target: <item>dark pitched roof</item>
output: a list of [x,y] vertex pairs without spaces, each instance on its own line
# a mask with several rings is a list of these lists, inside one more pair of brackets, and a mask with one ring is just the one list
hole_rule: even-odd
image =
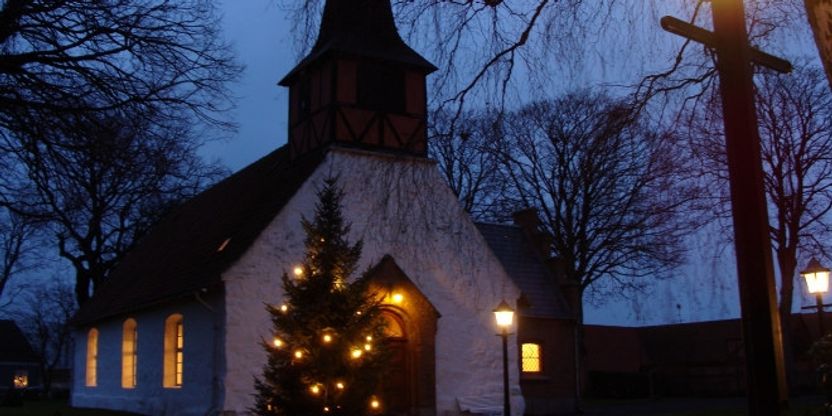
[[0,362],[37,362],[37,356],[26,339],[23,333],[13,320],[0,320],[0,339],[3,339],[0,343]]
[[421,70],[426,73],[434,72],[437,68],[407,45],[398,34],[389,0],[327,0],[325,7],[317,40],[310,53],[288,74],[280,81],[279,85],[288,86],[294,76],[306,67],[323,56],[330,53],[350,56],[374,58],[384,61],[401,63]]
[[240,257],[266,226],[278,213],[324,158],[321,152],[310,153],[296,160],[290,160],[288,145],[284,146],[234,174],[185,203],[157,224],[122,261],[90,300],[78,312],[73,322],[78,325],[138,309],[220,284],[221,273]]
[[477,223],[478,228],[491,249],[495,254],[511,278],[521,291],[528,305],[520,308],[520,315],[531,317],[554,318],[572,318],[573,316],[563,295],[556,283],[555,278],[541,259],[533,250],[521,228],[514,226]]

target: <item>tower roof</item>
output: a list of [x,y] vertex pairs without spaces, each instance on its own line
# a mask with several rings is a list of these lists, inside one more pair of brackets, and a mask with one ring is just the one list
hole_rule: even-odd
[[291,71],[280,81],[280,85],[287,86],[297,73],[322,56],[332,53],[350,56],[374,58],[384,61],[400,63],[420,69],[426,73],[436,71],[436,67],[408,46],[401,38],[396,28],[391,6],[390,0],[327,0],[325,6],[317,40],[310,53]]

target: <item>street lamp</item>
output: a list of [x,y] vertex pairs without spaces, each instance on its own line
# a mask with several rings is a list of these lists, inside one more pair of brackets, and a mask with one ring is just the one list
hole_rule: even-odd
[[509,389],[508,356],[508,340],[509,330],[513,323],[514,311],[506,301],[502,300],[498,307],[493,311],[494,313],[497,325],[501,330],[500,335],[502,339],[503,363],[503,381],[504,407],[503,416],[511,416]]
[[816,308],[818,314],[819,336],[824,336],[823,311],[823,307],[828,305],[823,305],[823,294],[828,291],[830,269],[823,267],[817,259],[813,257],[809,262],[805,270],[800,272],[801,276],[805,279],[809,293],[816,296],[816,306],[812,307],[804,307],[804,309]]

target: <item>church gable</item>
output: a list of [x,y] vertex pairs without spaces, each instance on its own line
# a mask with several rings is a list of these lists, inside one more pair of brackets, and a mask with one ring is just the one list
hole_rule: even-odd
[[[301,216],[314,212],[316,190],[325,179],[335,176],[344,192],[342,215],[351,225],[350,241],[363,240],[363,254],[357,270],[369,270],[389,254],[414,287],[442,315],[437,319],[435,334],[435,407],[437,411],[456,411],[458,399],[469,397],[498,397],[502,387],[500,378],[492,376],[500,371],[501,359],[492,310],[504,298],[510,301],[516,300],[520,293],[437,171],[434,163],[421,158],[388,155],[348,149],[330,148],[326,159],[284,207],[245,254],[223,275],[226,297],[226,355],[228,372],[225,381],[225,409],[241,412],[251,405],[251,379],[259,373],[266,358],[258,342],[269,336],[270,320],[263,303],[278,304],[282,301],[281,276],[303,258],[303,232],[300,225]],[[518,379],[517,366],[512,364],[511,377],[515,386]],[[418,404],[425,396],[412,399]],[[513,358],[516,345],[511,345]],[[396,306],[391,297],[391,309]]]

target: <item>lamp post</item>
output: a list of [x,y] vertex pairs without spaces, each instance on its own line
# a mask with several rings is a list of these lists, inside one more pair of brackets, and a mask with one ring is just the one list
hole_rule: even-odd
[[506,301],[503,299],[494,312],[497,325],[501,330],[500,335],[502,339],[503,374],[504,416],[511,416],[510,398],[509,389],[508,354],[508,340],[509,330],[513,323],[514,311]]
[[828,291],[830,269],[823,267],[817,259],[813,257],[809,262],[805,270],[800,272],[801,276],[805,279],[809,293],[816,296],[816,306],[803,307],[803,309],[810,309],[817,308],[818,320],[819,335],[821,338],[824,334],[823,311],[824,306],[830,306],[823,304],[823,294]]

